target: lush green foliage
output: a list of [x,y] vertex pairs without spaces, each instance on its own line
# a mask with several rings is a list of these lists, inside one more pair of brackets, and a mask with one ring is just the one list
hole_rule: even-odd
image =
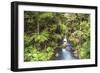
[[90,57],[90,19],[89,14],[72,13],[64,13],[48,12],[39,12],[25,11],[24,14],[24,45],[24,60],[27,61],[43,61],[50,60],[55,54],[55,50],[57,49],[61,49],[63,46],[62,41],[65,35],[67,35],[68,40],[72,43],[74,52],[74,55],[80,59],[86,59]]

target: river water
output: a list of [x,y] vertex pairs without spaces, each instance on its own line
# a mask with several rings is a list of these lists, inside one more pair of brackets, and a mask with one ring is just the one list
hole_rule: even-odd
[[66,47],[61,49],[60,50],[56,52],[55,57],[54,55],[53,60],[69,60],[76,59],[74,56],[72,49],[72,46],[69,42]]

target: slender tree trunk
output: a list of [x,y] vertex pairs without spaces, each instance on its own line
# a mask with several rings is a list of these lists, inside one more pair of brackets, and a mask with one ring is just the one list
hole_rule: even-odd
[[37,31],[38,35],[40,31],[39,29],[40,27],[39,26],[39,22],[37,22]]

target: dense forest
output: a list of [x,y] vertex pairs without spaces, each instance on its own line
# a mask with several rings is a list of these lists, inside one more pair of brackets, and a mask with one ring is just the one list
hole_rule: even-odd
[[24,61],[47,61],[52,60],[53,57],[57,55],[55,54],[59,48],[60,49],[61,49],[66,46],[63,43],[63,39],[66,38],[72,45],[72,51],[74,55],[77,59],[89,59],[90,57],[90,16],[89,14],[75,13],[56,12],[46,12],[28,11],[24,11]]

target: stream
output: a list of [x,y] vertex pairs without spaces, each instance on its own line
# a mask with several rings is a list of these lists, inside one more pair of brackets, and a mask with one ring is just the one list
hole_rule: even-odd
[[52,60],[69,60],[76,59],[73,53],[72,46],[69,42],[66,47],[61,49],[57,51],[56,52],[56,53]]

